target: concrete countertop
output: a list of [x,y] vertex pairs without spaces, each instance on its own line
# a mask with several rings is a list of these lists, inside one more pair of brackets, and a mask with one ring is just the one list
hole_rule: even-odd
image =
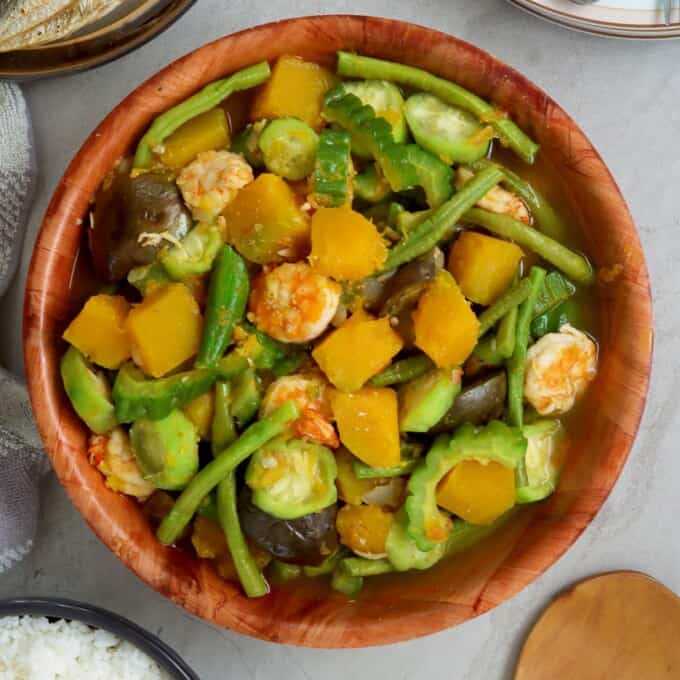
[[585,130],[608,164],[627,199],[638,225],[652,276],[656,321],[656,349],[652,388],[641,432],[618,484],[598,516],[571,550],[534,584],[496,610],[462,626],[423,639],[390,647],[350,651],[307,650],[264,643],[202,623],[169,603],[130,573],[94,536],[52,476],[45,481],[37,547],[28,559],[0,578],[0,598],[21,594],[66,596],[87,601],[118,611],[157,633],[183,655],[204,680],[228,678],[307,680],[313,678],[371,680],[378,678],[445,680],[502,680],[511,678],[515,655],[532,621],[553,595],[580,578],[611,569],[643,570],[680,593],[680,534],[676,527],[680,512],[677,402],[680,385],[680,362],[676,362],[674,343],[680,331],[680,219],[675,203],[680,175],[680,42],[634,42],[604,39],[571,32],[531,18],[501,0],[372,0],[302,0],[267,3],[256,0],[200,0],[173,28],[141,49],[93,72],[25,85],[34,121],[39,167],[38,191],[30,219],[22,263],[12,289],[0,302],[0,364],[21,372],[21,313],[23,288],[31,247],[51,193],[71,157],[97,123],[129,91],[167,63],[207,41],[259,23],[297,15],[347,12],[388,16],[431,26],[472,42],[515,67],[553,96]]

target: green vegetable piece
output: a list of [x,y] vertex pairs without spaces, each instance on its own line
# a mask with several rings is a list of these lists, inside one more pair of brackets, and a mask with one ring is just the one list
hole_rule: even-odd
[[407,571],[413,569],[423,570],[431,567],[439,561],[445,555],[447,545],[446,541],[435,543],[432,549],[425,551],[420,549],[408,531],[408,517],[403,507],[396,515],[389,531],[386,543],[386,550],[389,563],[398,571]]
[[134,287],[145,297],[156,287],[171,282],[172,280],[163,266],[158,261],[151,264],[135,267],[128,272],[127,279],[130,284]]
[[452,82],[436,76],[424,70],[401,64],[354,54],[349,52],[339,51],[337,71],[340,76],[355,78],[380,78],[412,88],[433,94],[448,104],[468,111],[479,118],[488,120],[500,137],[501,142],[512,149],[520,158],[529,163],[534,162],[539,146],[511,120],[492,105],[464,88]]
[[212,454],[216,455],[236,440],[238,436],[234,419],[231,413],[231,394],[232,390],[230,382],[219,380],[215,386],[215,401],[211,435]]
[[407,487],[408,495],[404,506],[408,517],[407,530],[419,550],[426,552],[434,549],[448,538],[451,530],[451,521],[447,515],[438,509],[436,499],[437,485],[450,470],[461,461],[472,459],[497,462],[514,470],[523,458],[526,450],[527,442],[519,428],[513,428],[499,421],[493,421],[484,427],[476,427],[470,424],[464,424],[451,435],[439,435],[428,453],[411,475]]
[[340,562],[347,554],[347,551],[341,547],[339,547],[318,566],[311,566],[307,565],[303,566],[303,574],[308,577],[313,578],[326,575],[333,573]]
[[[286,358],[299,355],[300,347],[283,343],[275,340],[249,323],[244,322],[239,325],[245,336],[240,338],[236,349],[218,362],[218,368],[222,369],[231,354],[235,354],[246,359],[249,365],[258,370],[271,370]],[[225,379],[234,377],[226,374]]]
[[309,125],[300,119],[289,117],[274,119],[269,122],[260,136],[258,144],[266,167],[269,171],[286,179],[294,181],[302,180],[313,172],[316,158],[319,140],[317,135]]
[[337,501],[335,481],[337,470],[335,458],[331,451],[323,446],[306,441],[293,439],[288,441],[274,440],[256,452],[251,459],[246,470],[246,482],[253,492],[252,503],[261,510],[280,519],[294,519],[317,512]]
[[374,560],[360,557],[348,557],[340,561],[339,568],[348,574],[355,577],[372,576],[380,575],[393,572],[394,568],[387,559],[378,559]]
[[533,310],[533,319],[554,308],[555,306],[571,297],[576,292],[576,286],[557,271],[551,271],[546,277],[542,288],[538,295],[535,306]]
[[537,298],[542,287],[546,276],[546,271],[540,267],[533,266],[530,271],[529,277],[530,287],[529,295],[519,308],[516,329],[516,340],[513,354],[507,362],[508,384],[508,408],[507,419],[511,425],[521,427],[523,422],[524,383],[531,317]]
[[231,413],[239,428],[243,428],[252,421],[256,415],[262,401],[263,393],[259,377],[254,369],[248,369],[234,380],[231,398]]
[[461,389],[461,371],[452,369],[433,369],[427,373],[410,381],[401,387],[398,393],[399,403],[399,426],[401,432],[428,432],[448,412]]
[[517,488],[517,502],[522,503],[529,503],[542,500],[552,494],[556,487],[560,471],[556,453],[565,434],[561,424],[558,420],[539,420],[523,427],[522,431],[528,442],[525,458],[525,464],[527,479],[527,485]]
[[447,104],[437,97],[426,93],[418,93],[408,98],[405,105],[404,112],[409,127],[417,143],[425,149],[437,155],[449,164],[456,163],[468,163],[478,160],[487,154],[491,141],[489,136],[482,134],[484,127],[475,116],[464,110]]
[[470,549],[494,533],[503,526],[513,517],[517,514],[518,510],[515,506],[498,518],[492,523],[488,525],[477,525],[458,520],[454,522],[446,547],[446,557],[461,553]]
[[586,285],[591,285],[595,281],[593,270],[589,262],[584,256],[577,253],[534,228],[507,215],[495,213],[478,208],[470,208],[463,217],[464,221],[480,226],[494,234],[513,241],[519,245],[531,250],[560,270],[570,278],[579,283]]
[[205,517],[214,521],[218,521],[217,504],[216,494],[210,493],[202,500],[197,510],[198,515]]
[[217,490],[217,505],[219,522],[222,527],[233,563],[244,591],[248,597],[254,598],[266,595],[269,591],[269,587],[250,551],[241,527],[237,507],[237,491],[235,472],[233,468],[219,484]]
[[[392,83],[384,80],[367,80],[342,83],[345,91],[354,95],[364,104],[371,107],[377,117],[385,119],[390,125],[394,141],[398,143],[405,143],[407,138],[407,127],[403,112],[404,100],[398,87]],[[357,155],[363,158],[371,158],[371,151],[362,141],[358,134],[352,137],[352,151]]]
[[469,358],[465,361],[465,369],[467,374],[474,375],[482,370],[500,366],[504,364],[507,357],[504,356],[499,349],[496,335],[488,334],[478,342]]
[[389,123],[385,119],[376,117],[372,107],[363,105],[357,97],[346,92],[342,83],[333,88],[325,95],[323,117],[329,122],[337,124],[349,131],[355,139],[360,139],[378,163],[383,174],[393,191],[402,191],[420,186],[424,189],[431,207],[437,207],[452,194],[452,169],[438,158],[414,145],[397,144],[394,140]]
[[302,576],[302,567],[298,565],[288,563],[277,560],[273,560],[269,565],[269,573],[274,580],[281,582],[286,582],[298,579]]
[[499,182],[502,176],[502,172],[495,168],[490,168],[477,174],[446,202],[430,214],[426,219],[411,230],[406,237],[390,250],[384,267],[384,271],[389,271],[412,259],[426,253],[439,243],[452,235],[460,218],[465,214],[469,214],[470,208],[494,186]]
[[315,204],[321,207],[336,207],[352,201],[352,165],[350,153],[350,134],[340,130],[325,129],[320,132],[313,181],[313,194]]
[[351,597],[359,593],[363,587],[363,578],[358,576],[353,576],[338,568],[333,573],[331,581],[331,586],[333,590],[349,597]]
[[199,435],[192,421],[180,410],[174,410],[164,418],[157,420],[141,419],[134,422],[130,430],[130,440],[137,463],[144,478],[157,488],[167,490],[178,490],[184,488],[195,475],[199,466],[198,445]]
[[514,285],[507,291],[491,306],[479,315],[479,338],[487,333],[503,316],[526,300],[529,294],[530,288],[530,282],[528,278],[524,278]]
[[419,462],[418,458],[404,458],[398,465],[386,467],[372,467],[360,461],[353,462],[353,472],[358,479],[366,479],[385,478],[409,475]]
[[465,386],[456,398],[452,406],[432,430],[436,432],[442,432],[451,431],[455,428],[465,423],[480,425],[501,416],[505,402],[507,391],[507,384],[506,373],[502,371]]
[[70,346],[61,359],[60,370],[64,388],[74,409],[90,430],[98,434],[104,434],[115,428],[118,424],[113,403],[111,399],[111,390],[107,380],[103,373],[95,369],[91,363],[74,347]]
[[270,77],[270,68],[267,62],[262,62],[238,71],[227,78],[210,83],[194,95],[166,111],[157,117],[139,142],[133,161],[133,168],[149,168],[153,163],[153,149],[160,144],[181,126],[193,118],[215,107],[234,92],[250,89],[261,84]]
[[516,328],[518,312],[518,307],[512,307],[499,322],[496,338],[496,345],[499,355],[504,359],[511,357],[514,351],[516,340]]
[[568,233],[567,226],[544,195],[528,182],[506,167],[487,159],[482,159],[471,164],[471,169],[478,171],[493,165],[501,169],[504,175],[502,182],[505,187],[519,196],[528,207],[538,229],[550,237],[558,241],[564,240]]
[[376,164],[369,164],[363,173],[356,175],[353,180],[354,192],[355,197],[371,203],[377,203],[384,200],[392,192],[389,184],[383,176]]
[[242,257],[228,245],[224,245],[220,251],[211,278],[206,308],[203,334],[200,348],[196,362],[198,368],[214,367],[231,341],[234,325],[242,320],[247,304],[250,285],[246,264]]
[[157,257],[162,266],[173,280],[179,281],[187,277],[201,275],[210,271],[224,241],[220,231],[213,223],[200,223],[176,244],[165,246],[160,250]]
[[430,217],[433,211],[432,209],[413,212],[410,212],[402,209],[396,217],[396,226],[402,235],[408,235],[413,229]]
[[533,337],[537,339],[549,333],[558,332],[563,325],[569,324],[575,327],[581,327],[583,324],[580,307],[571,299],[559,304],[551,310],[532,320],[530,328],[530,332]]
[[[158,379],[147,379],[142,371],[135,366],[131,361],[122,366],[117,375],[113,388],[113,398],[116,416],[119,422],[126,423],[142,419],[159,420],[167,416],[174,410],[186,404],[209,390],[217,378],[216,372],[205,369],[187,371]],[[243,358],[243,362],[247,367],[247,362]]]
[[277,378],[289,375],[295,373],[305,362],[308,358],[308,352],[304,350],[299,350],[301,351],[294,352],[278,361],[272,366],[271,371]]
[[230,150],[235,153],[240,153],[253,168],[260,168],[264,167],[264,161],[262,153],[259,147],[259,139],[268,121],[261,120],[254,123],[249,124],[240,132],[235,136],[231,143]]
[[369,384],[376,387],[383,387],[403,383],[423,375],[433,368],[434,364],[431,359],[425,355],[419,355],[396,361],[370,380]]
[[289,400],[277,408],[269,415],[250,426],[238,439],[198,472],[176,500],[175,504],[158,528],[157,536],[162,545],[172,545],[182,533],[191,520],[202,500],[241,463],[270,440],[281,434],[291,422],[299,417],[299,410],[293,401]]

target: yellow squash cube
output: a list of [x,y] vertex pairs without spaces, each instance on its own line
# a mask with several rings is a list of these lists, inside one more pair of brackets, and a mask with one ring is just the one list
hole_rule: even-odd
[[375,225],[347,205],[335,208],[321,208],[312,217],[311,234],[312,249],[309,262],[320,273],[338,280],[358,280],[366,277],[381,269],[387,256],[387,248]]
[[179,128],[162,143],[163,150],[160,157],[165,166],[175,169],[180,169],[195,159],[198,154],[205,151],[224,149],[229,145],[230,137],[227,118],[223,109],[218,107],[210,110],[191,119]]
[[71,323],[64,333],[63,338],[96,364],[108,369],[116,369],[131,356],[130,338],[124,324],[129,311],[129,305],[123,296],[95,295],[88,300],[79,314]]
[[363,501],[363,497],[373,489],[381,484],[383,480],[379,478],[363,479],[357,478],[353,469],[353,463],[358,459],[353,455],[344,447],[340,447],[335,453],[337,468],[336,484],[339,498],[347,503],[351,505],[361,505]]
[[176,368],[196,354],[200,343],[203,323],[199,307],[189,289],[181,283],[172,283],[157,288],[129,313],[126,325],[131,337],[133,347],[132,356],[146,374],[155,377],[161,377]]
[[363,311],[359,311],[317,345],[312,353],[314,359],[333,385],[339,389],[348,392],[359,390],[366,382],[389,364],[391,360],[403,347],[403,341],[391,326],[388,318],[375,319]]
[[257,93],[251,112],[251,120],[280,118],[289,116],[301,119],[318,130],[322,124],[321,113],[324,95],[337,81],[336,76],[330,71],[316,64],[294,56],[281,56],[275,64],[270,77]]
[[375,505],[345,505],[338,511],[336,525],[341,543],[357,553],[376,557],[385,555],[385,548],[388,534],[394,519],[394,513]]
[[479,331],[479,321],[452,276],[447,271],[440,271],[421,296],[416,309],[413,313],[415,344],[422,350],[440,367],[451,367],[461,365],[473,350],[477,342]]
[[515,500],[515,474],[513,469],[495,462],[482,463],[476,460],[468,460],[461,462],[452,469],[439,485],[437,491],[437,503],[462,519],[474,524],[489,524],[513,507]]
[[215,391],[212,389],[183,406],[182,409],[185,414],[194,424],[202,440],[209,441],[211,440],[212,423],[214,414],[215,400]]
[[469,300],[482,305],[492,305],[511,285],[524,251],[515,244],[507,241],[467,230],[456,240],[449,254],[448,269],[456,280],[462,292]]
[[400,460],[400,450],[397,395],[395,391],[389,388],[364,388],[357,392],[349,393],[334,391],[331,395],[331,405],[339,432],[341,441],[348,450],[358,458],[370,466],[376,467],[397,465]]
[[299,260],[308,254],[309,248],[310,225],[307,217],[302,211],[291,187],[281,178],[273,174],[263,173],[254,181],[239,191],[235,198],[224,210],[228,241],[247,259],[262,264]]

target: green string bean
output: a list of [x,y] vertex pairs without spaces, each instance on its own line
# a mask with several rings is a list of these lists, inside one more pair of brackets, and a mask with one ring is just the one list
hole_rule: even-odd
[[158,116],[153,122],[138,144],[133,163],[133,168],[147,168],[151,166],[153,161],[153,149],[189,120],[215,107],[234,92],[253,88],[267,80],[270,75],[270,68],[267,62],[261,62],[241,70],[224,79],[209,84],[192,96]]
[[395,362],[373,377],[368,383],[375,387],[383,387],[407,382],[424,374],[435,366],[430,358],[425,355],[417,355],[417,356],[406,358]]
[[494,234],[513,241],[522,246],[531,250],[563,272],[570,278],[580,283],[587,285],[594,283],[594,275],[591,265],[585,257],[571,250],[565,246],[534,228],[506,215],[496,213],[477,208],[470,208],[463,217],[463,221],[483,227]]
[[462,87],[452,82],[434,75],[421,69],[393,62],[362,56],[339,50],[337,70],[339,75],[349,77],[388,80],[433,94],[447,103],[470,112],[493,126],[504,145],[508,146],[521,158],[528,163],[533,163],[539,148],[538,144],[534,141],[510,119],[506,117],[493,117],[499,111],[493,105]]
[[530,325],[536,300],[541,290],[547,272],[541,267],[533,266],[530,271],[528,279],[530,283],[529,294],[524,302],[519,306],[516,328],[516,338],[514,351],[507,363],[508,389],[508,423],[512,426],[522,427],[523,423],[523,410],[524,382]]
[[530,282],[528,278],[524,278],[503,294],[494,304],[479,315],[479,338],[484,335],[504,316],[510,311],[518,306],[528,297],[530,288]]

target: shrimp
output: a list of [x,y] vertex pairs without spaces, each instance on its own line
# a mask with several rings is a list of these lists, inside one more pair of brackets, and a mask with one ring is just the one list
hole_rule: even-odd
[[213,150],[199,153],[194,161],[184,167],[177,180],[177,184],[180,189],[185,202],[190,208],[195,219],[201,221],[210,221],[217,217],[231,201],[239,190],[254,180],[252,168],[241,155],[222,150],[218,151]]
[[339,444],[338,436],[332,422],[332,412],[328,392],[328,385],[323,378],[315,375],[293,375],[280,378],[271,384],[265,394],[261,408],[261,417],[266,416],[285,401],[293,399],[302,414],[292,425],[293,432],[300,438],[308,439],[332,448],[337,448]]
[[[488,211],[507,215],[526,224],[530,224],[531,220],[529,212],[523,201],[515,194],[499,186],[496,186],[491,189],[477,202],[477,206]],[[467,168],[459,167],[456,172],[456,186],[459,188],[468,182],[475,174]]]
[[582,395],[596,374],[597,352],[595,344],[587,335],[568,324],[564,324],[558,333],[550,333],[544,336],[528,349],[524,391],[525,396],[539,414],[544,415],[564,413],[570,410],[578,397]]
[[250,313],[248,317],[258,328],[281,342],[292,343],[302,343],[307,342],[321,335],[331,322],[339,305],[341,292],[340,285],[328,278],[313,271],[309,264],[302,262],[284,264],[263,273],[255,280],[249,302]]
[[143,477],[135,459],[127,433],[122,428],[118,427],[105,435],[91,434],[88,443],[88,455],[90,463],[105,475],[107,487],[115,491],[144,500],[150,496],[156,488]]

